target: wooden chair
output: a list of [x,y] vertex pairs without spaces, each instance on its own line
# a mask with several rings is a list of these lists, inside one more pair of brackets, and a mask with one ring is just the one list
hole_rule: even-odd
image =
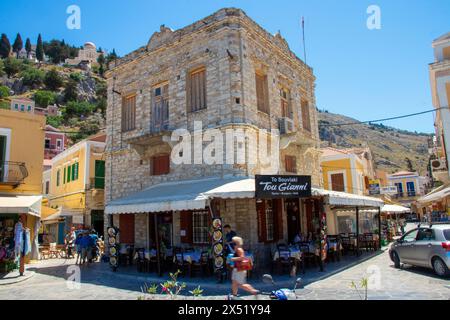
[[209,270],[209,255],[207,251],[202,251],[201,254],[199,261],[192,261],[191,265],[190,266],[190,274],[191,278],[194,274],[194,276],[198,273],[200,273],[202,277],[206,274],[208,276],[210,275]]
[[45,260],[50,258],[50,249],[49,245],[42,245],[39,250],[40,252],[40,258],[41,260]]
[[50,243],[49,246],[49,258],[59,258],[60,256],[60,252],[58,248],[56,243]]
[[299,244],[299,248],[302,253],[302,263],[304,264],[302,267],[303,271],[306,266],[314,265],[315,266],[317,261],[316,260],[315,254],[314,252],[310,252],[310,244],[307,242],[302,242]]
[[176,252],[178,253],[174,253],[174,261],[175,259],[174,265],[176,270],[180,270],[181,272],[181,276],[183,276],[183,278],[186,274],[190,275],[191,273],[190,263],[186,262],[184,258],[184,253],[182,252]]

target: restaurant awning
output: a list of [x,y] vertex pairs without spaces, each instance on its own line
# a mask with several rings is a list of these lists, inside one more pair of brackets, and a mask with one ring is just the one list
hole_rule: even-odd
[[411,209],[409,208],[398,205],[385,204],[381,210],[381,212],[386,213],[406,213],[411,211]]
[[350,206],[373,207],[383,207],[384,201],[380,199],[376,198],[358,195],[341,192],[327,190],[315,188],[312,188],[312,196],[321,196],[325,198],[325,202],[330,205],[339,206]]
[[183,210],[191,210],[204,209],[207,205],[208,200],[215,197],[228,198],[254,197],[254,186],[253,191],[249,189],[251,183],[244,180],[252,180],[254,184],[254,179],[249,179],[237,177],[226,177],[222,178],[208,178],[197,180],[191,180],[162,183],[120,199],[112,201],[106,205],[105,214],[115,214],[138,213],[159,212]]
[[65,217],[82,216],[84,215],[84,210],[82,209],[75,209],[59,208],[52,214],[41,220],[45,224],[50,224],[59,222],[65,218]]
[[424,204],[436,201],[439,201],[445,198],[450,195],[450,186],[445,186],[445,185],[435,189],[426,195],[422,197],[417,200],[419,203]]
[[[247,177],[233,177],[230,176],[222,178],[208,178],[197,180],[191,180],[161,183],[144,190],[110,202],[106,205],[105,214],[124,214],[141,213],[204,209],[208,205],[208,201],[215,198],[226,199],[251,198],[255,198],[255,179]],[[321,189],[312,188],[312,196],[324,196],[328,204],[333,205],[371,207],[382,207],[385,203],[380,199]]]
[[42,196],[20,195],[2,195],[0,198],[0,214],[29,214],[37,217],[41,217],[41,206]]

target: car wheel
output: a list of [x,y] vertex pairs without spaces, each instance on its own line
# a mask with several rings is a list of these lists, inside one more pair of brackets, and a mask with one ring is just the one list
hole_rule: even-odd
[[394,263],[394,267],[398,269],[402,266],[401,265],[400,259],[397,253],[397,252],[394,251],[392,254],[392,259]]
[[450,274],[450,272],[443,260],[438,257],[437,257],[435,258],[434,258],[432,263],[434,272],[439,276],[442,277],[449,276]]

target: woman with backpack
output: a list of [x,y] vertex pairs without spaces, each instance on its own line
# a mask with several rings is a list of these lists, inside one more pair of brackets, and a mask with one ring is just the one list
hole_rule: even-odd
[[238,294],[238,289],[240,288],[254,295],[256,295],[260,292],[254,288],[246,282],[247,271],[252,269],[252,263],[249,258],[245,257],[245,253],[242,247],[243,245],[243,239],[237,236],[232,238],[232,243],[233,241],[235,251],[234,256],[231,260],[233,262],[232,281],[232,294],[235,298]]

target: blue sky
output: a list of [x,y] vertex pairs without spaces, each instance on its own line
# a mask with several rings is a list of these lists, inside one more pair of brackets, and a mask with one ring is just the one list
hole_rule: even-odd
[[[52,39],[65,39],[68,43],[80,45],[89,40],[108,50],[115,48],[118,54],[123,55],[147,43],[150,36],[163,24],[174,29],[178,29],[206,16],[223,7],[240,7],[254,20],[273,34],[279,30],[299,57],[303,58],[300,23],[301,17],[305,15],[306,31],[307,63],[313,67],[317,80],[317,107],[350,116],[360,120],[371,120],[432,109],[428,69],[428,64],[433,61],[432,40],[445,33],[450,31],[450,0],[444,0],[370,0],[323,1],[313,0],[242,0],[238,1],[202,0],[178,0],[164,1],[142,0],[70,0],[43,0],[37,1],[13,0],[0,0],[0,32],[6,33],[12,43],[18,31],[24,39],[29,36],[35,44],[38,32],[42,33],[44,41]],[[383,124],[414,131],[433,132],[433,115],[428,115],[387,122]],[[81,30],[69,30],[66,26],[66,8],[73,3],[81,8]],[[381,7],[381,30],[370,30],[366,28],[367,8],[371,3]]]

